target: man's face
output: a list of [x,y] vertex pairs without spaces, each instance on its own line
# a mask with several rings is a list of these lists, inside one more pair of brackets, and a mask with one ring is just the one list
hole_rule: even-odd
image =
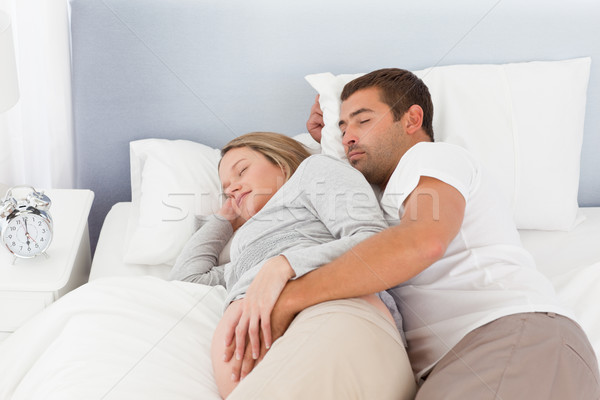
[[342,132],[342,140],[349,162],[364,175],[369,182],[384,188],[402,156],[408,147],[408,139],[400,121],[395,121],[391,108],[380,100],[379,89],[374,87],[357,91],[342,103],[341,108],[339,125]]

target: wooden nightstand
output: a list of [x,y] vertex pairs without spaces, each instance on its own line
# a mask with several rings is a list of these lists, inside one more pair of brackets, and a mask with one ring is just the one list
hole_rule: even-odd
[[94,195],[90,190],[51,189],[43,191],[50,197],[52,204],[50,209],[54,226],[54,236],[46,257],[42,255],[32,259],[18,259],[13,263],[14,256],[4,248],[0,248],[0,342],[34,315],[71,290],[87,282],[91,264],[91,254],[87,221]]

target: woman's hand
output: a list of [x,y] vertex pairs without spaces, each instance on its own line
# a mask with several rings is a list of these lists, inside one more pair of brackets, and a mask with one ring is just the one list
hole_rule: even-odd
[[239,211],[234,208],[232,199],[228,197],[217,213],[217,214],[230,222],[232,226],[235,232],[245,221],[240,215]]
[[248,334],[253,359],[258,359],[261,348],[261,340],[260,335],[262,334],[265,348],[269,349],[272,343],[271,325],[270,320],[273,308],[281,292],[287,283],[295,274],[285,256],[278,256],[270,259],[265,262],[247,290],[239,320],[236,327],[231,326],[226,335],[226,347],[230,345],[235,334],[235,353],[236,359],[241,360],[244,355],[246,343],[246,337]]
[[[266,354],[267,350],[264,344],[264,339],[261,334],[262,343],[258,360],[253,359],[250,349],[248,335],[245,331],[242,337],[245,339],[246,348],[243,356],[241,360],[233,357],[236,348],[236,339],[234,341],[235,329],[243,313],[245,298],[231,303],[227,309],[222,321],[224,324],[225,348],[223,357],[223,361],[228,363],[231,359],[231,376],[234,381],[242,379],[251,372],[258,362],[260,362]],[[271,314],[270,322],[273,342],[283,335],[288,328],[298,312],[287,302],[282,302],[281,294]]]

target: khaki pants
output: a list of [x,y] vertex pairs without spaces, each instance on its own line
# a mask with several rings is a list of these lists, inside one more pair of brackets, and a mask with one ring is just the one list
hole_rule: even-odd
[[402,342],[394,324],[372,305],[361,299],[346,299],[322,303],[306,309],[298,315],[284,335],[276,341],[261,363],[241,382],[227,399],[231,400],[240,399],[246,400],[255,399],[265,400],[274,399],[369,399],[386,400],[413,399],[416,389],[413,374]]
[[466,336],[444,357],[438,362],[423,384],[417,395],[418,400],[442,399],[513,400],[551,400],[600,399],[598,364],[593,350],[585,334],[577,324],[568,318],[550,313],[523,313],[503,317],[474,330]]

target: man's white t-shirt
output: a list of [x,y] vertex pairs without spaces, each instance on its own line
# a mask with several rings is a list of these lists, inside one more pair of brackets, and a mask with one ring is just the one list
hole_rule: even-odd
[[502,316],[525,312],[553,312],[571,317],[571,312],[561,305],[550,282],[536,268],[533,258],[521,245],[520,238],[507,203],[487,176],[483,176],[480,165],[465,148],[446,143],[423,142],[414,146],[405,153],[391,177],[381,199],[381,205],[388,217],[397,219],[404,214],[403,203],[417,185],[421,176],[433,177],[456,188],[466,200],[464,219],[459,232],[450,244],[444,256],[414,278],[390,290],[402,314],[408,347],[408,354],[417,378],[421,378],[455,345],[470,331]]

